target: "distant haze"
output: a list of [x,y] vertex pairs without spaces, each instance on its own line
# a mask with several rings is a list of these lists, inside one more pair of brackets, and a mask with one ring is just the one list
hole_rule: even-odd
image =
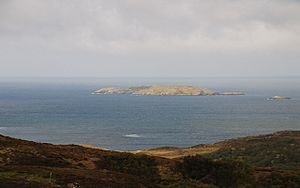
[[0,0],[0,77],[137,77],[180,77],[219,76],[229,77],[248,76],[299,76],[300,64],[300,1],[294,0],[214,0],[210,1],[192,0],[160,0],[154,1],[142,0],[19,0]]

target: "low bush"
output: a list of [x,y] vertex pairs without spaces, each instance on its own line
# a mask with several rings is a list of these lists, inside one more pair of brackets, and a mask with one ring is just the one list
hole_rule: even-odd
[[256,187],[260,188],[267,187],[278,187],[295,188],[299,188],[300,186],[300,174],[288,174],[284,175],[276,172],[274,172],[269,175],[270,176],[265,177],[261,177],[257,180],[256,185]]
[[194,156],[184,157],[182,162],[178,163],[177,168],[182,174],[183,176],[194,179],[201,180],[202,182],[216,185],[220,187],[238,187],[239,185],[246,184],[248,180],[247,178],[251,176],[250,173],[250,168],[244,163],[240,161],[228,160],[222,160],[214,161],[210,159],[198,155]]
[[96,161],[96,163],[97,167],[101,169],[106,169],[121,172],[139,176],[141,176],[152,179],[158,179],[159,177],[159,172],[157,167],[157,163],[155,159],[155,158],[145,155],[137,155],[129,154],[121,153],[123,154],[118,154],[110,156],[104,156],[103,159]]

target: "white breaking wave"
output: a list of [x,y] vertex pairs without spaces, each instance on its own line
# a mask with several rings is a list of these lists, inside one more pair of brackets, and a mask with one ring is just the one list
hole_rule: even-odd
[[138,138],[142,137],[141,136],[137,134],[128,134],[123,136],[125,137]]

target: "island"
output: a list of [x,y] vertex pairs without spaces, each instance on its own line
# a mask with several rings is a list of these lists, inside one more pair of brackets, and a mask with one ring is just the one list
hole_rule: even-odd
[[271,100],[279,100],[290,99],[290,97],[286,96],[274,96],[268,99]]
[[224,95],[244,95],[244,93],[240,92],[217,92],[213,90],[205,88],[196,87],[185,85],[155,85],[154,86],[150,86],[128,87],[106,87],[98,89],[92,93],[95,94],[128,94],[132,95],[149,96],[203,96]]

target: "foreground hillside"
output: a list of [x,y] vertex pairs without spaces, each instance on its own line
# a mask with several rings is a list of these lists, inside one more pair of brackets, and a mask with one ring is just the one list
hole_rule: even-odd
[[252,165],[256,166],[265,167],[288,168],[296,168],[300,167],[300,131],[282,131],[271,134],[256,136],[252,136],[234,139],[225,140],[214,144],[200,145],[195,146],[186,148],[166,147],[156,148],[139,151],[134,153],[140,153],[172,159],[186,156],[199,154],[210,158],[217,159],[231,159],[242,160],[246,161]]
[[266,135],[228,140],[210,145],[201,145],[189,148],[176,148],[168,147],[146,150],[136,154],[103,150],[95,148],[89,148],[76,145],[56,145],[40,143],[16,139],[0,135],[0,187],[99,187],[255,187],[299,187],[300,183],[300,131],[285,131]]

